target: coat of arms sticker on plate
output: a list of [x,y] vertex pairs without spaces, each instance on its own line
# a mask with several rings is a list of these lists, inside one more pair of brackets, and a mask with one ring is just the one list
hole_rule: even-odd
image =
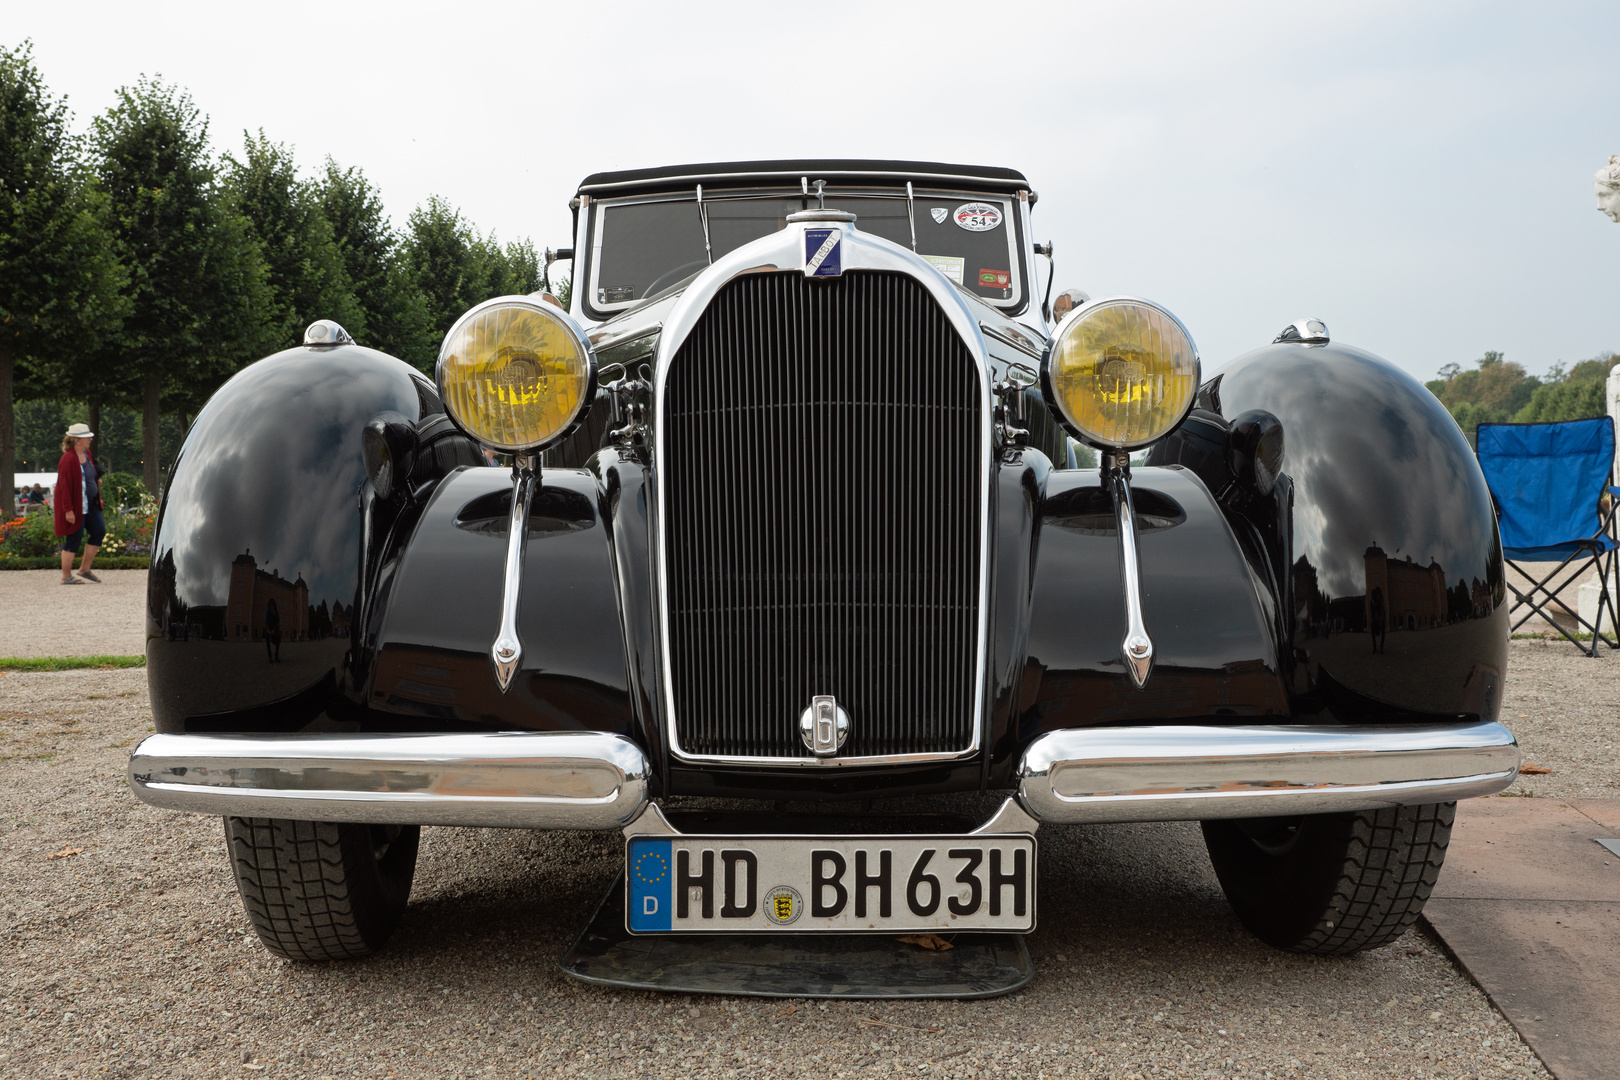
[[803,909],[803,900],[798,891],[789,886],[780,885],[766,893],[764,907],[766,917],[778,925],[789,925],[799,918]]
[[1000,227],[1003,215],[999,208],[991,204],[980,202],[970,202],[957,207],[953,214],[956,225],[965,230],[975,232],[988,232]]
[[949,209],[945,207],[934,207],[930,209],[930,215],[936,224],[943,224],[950,213]]

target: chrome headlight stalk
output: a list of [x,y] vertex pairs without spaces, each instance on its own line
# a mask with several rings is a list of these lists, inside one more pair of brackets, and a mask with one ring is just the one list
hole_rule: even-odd
[[532,502],[541,485],[538,452],[565,439],[586,417],[598,387],[595,351],[580,326],[561,308],[535,297],[509,296],[486,301],[465,313],[446,336],[436,367],[437,386],[448,413],[459,428],[484,447],[514,454],[508,542],[504,568],[500,627],[490,650],[494,673],[502,693],[508,692],[522,657],[518,613],[527,529]]
[[1102,452],[1103,480],[1115,509],[1127,626],[1121,646],[1122,661],[1136,688],[1143,689],[1153,664],[1154,648],[1143,619],[1139,558],[1130,486],[1129,453],[1158,441],[1179,426],[1191,409],[1200,383],[1200,361],[1190,334],[1175,316],[1156,303],[1131,297],[1118,297],[1080,304],[1067,314],[1056,329],[1041,366],[1041,383],[1048,405],[1072,435]]

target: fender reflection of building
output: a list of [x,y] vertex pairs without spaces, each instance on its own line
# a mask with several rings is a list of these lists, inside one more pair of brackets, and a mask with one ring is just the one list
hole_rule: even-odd
[[1391,560],[1376,543],[1365,551],[1367,626],[1376,626],[1382,622],[1390,631],[1426,629],[1442,626],[1448,621],[1448,600],[1445,572],[1433,559],[1426,565],[1415,563],[1409,554],[1404,560]]
[[1294,586],[1299,606],[1299,629],[1306,638],[1325,638],[1344,633],[1373,633],[1375,650],[1380,649],[1383,634],[1436,628],[1475,618],[1488,617],[1500,601],[1488,583],[1476,577],[1471,582],[1460,578],[1448,588],[1444,568],[1431,558],[1426,565],[1411,558],[1393,559],[1376,543],[1364,553],[1364,592],[1333,597],[1320,590],[1318,570],[1303,556],[1293,565]]
[[295,580],[281,578],[278,570],[267,571],[259,568],[249,548],[232,562],[230,591],[226,605],[228,640],[260,640],[264,633],[266,612],[271,600],[275,601],[280,619],[280,631],[284,640],[305,640],[309,635],[309,591],[300,574]]

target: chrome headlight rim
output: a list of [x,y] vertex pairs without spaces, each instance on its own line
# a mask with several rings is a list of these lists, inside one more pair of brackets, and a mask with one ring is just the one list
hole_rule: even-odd
[[[1040,382],[1044,399],[1050,412],[1056,417],[1063,428],[1077,440],[1097,450],[1131,452],[1149,447],[1173,433],[1185,420],[1196,404],[1198,390],[1202,383],[1202,364],[1195,340],[1182,320],[1162,304],[1136,295],[1120,294],[1089,301],[1069,311],[1052,331],[1040,365]],[[1170,320],[1186,338],[1192,353],[1193,369],[1193,390],[1174,421],[1161,432],[1147,438],[1117,441],[1103,439],[1085,429],[1070,417],[1052,383],[1052,370],[1056,352],[1072,327],[1079,321],[1107,308],[1121,305],[1135,305],[1152,309]]]
[[[514,454],[535,454],[563,442],[583,423],[595,399],[598,388],[598,366],[595,351],[583,328],[566,310],[532,296],[508,295],[483,301],[463,313],[446,333],[435,361],[435,386],[446,413],[456,428],[479,445],[498,452]],[[489,440],[474,432],[453,410],[445,381],[445,360],[448,346],[465,325],[493,309],[522,308],[552,320],[567,334],[578,351],[585,368],[585,385],[574,411],[565,422],[547,439],[528,444],[518,444]]]

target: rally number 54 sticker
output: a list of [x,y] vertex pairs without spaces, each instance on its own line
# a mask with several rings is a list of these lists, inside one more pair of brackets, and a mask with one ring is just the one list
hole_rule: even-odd
[[994,205],[982,202],[969,202],[956,208],[952,216],[955,222],[960,228],[972,232],[987,232],[998,228],[1002,221],[1002,211]]

